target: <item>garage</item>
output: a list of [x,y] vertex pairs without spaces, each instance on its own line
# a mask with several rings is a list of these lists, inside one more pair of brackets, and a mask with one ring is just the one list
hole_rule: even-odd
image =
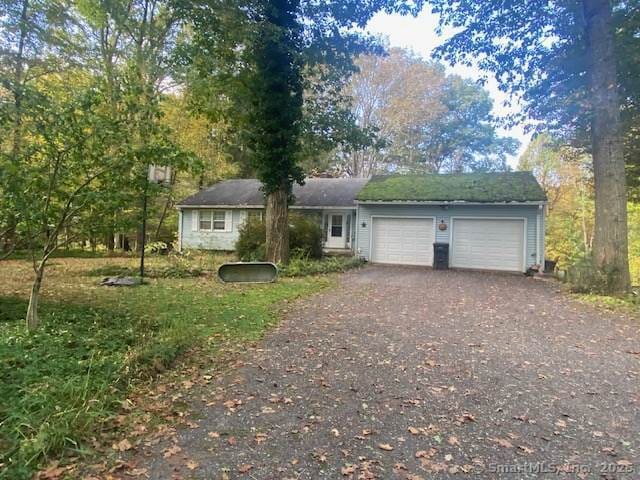
[[452,218],[450,263],[450,267],[476,269],[514,271],[524,271],[525,219],[471,218]]
[[433,244],[435,239],[434,224],[434,219],[430,217],[412,218],[404,217],[372,217],[371,257],[373,262],[384,263],[431,266],[433,257]]

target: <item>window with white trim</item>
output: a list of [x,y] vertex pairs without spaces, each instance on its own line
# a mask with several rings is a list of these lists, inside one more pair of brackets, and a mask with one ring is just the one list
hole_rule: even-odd
[[213,210],[201,210],[199,214],[199,231],[226,231],[226,224],[225,220],[226,218],[225,211]]

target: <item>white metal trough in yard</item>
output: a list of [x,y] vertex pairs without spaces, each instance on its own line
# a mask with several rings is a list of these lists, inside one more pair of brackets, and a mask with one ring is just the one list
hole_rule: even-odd
[[235,262],[233,263],[226,263],[221,265],[218,270],[218,278],[224,283],[268,283],[276,281],[278,273],[277,266],[270,262]]

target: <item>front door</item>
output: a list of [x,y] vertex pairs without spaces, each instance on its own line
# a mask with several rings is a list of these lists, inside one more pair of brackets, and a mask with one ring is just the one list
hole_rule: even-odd
[[330,248],[342,249],[346,248],[346,215],[343,213],[328,213],[327,229],[328,227],[327,235],[326,248]]

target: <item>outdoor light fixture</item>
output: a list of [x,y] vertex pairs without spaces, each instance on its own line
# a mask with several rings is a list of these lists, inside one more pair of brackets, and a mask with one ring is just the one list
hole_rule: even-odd
[[367,223],[363,221],[361,224],[362,228],[366,228],[367,227]]
[[444,220],[445,219],[441,219],[441,221],[438,227],[440,231],[446,231],[447,227],[447,225]]

